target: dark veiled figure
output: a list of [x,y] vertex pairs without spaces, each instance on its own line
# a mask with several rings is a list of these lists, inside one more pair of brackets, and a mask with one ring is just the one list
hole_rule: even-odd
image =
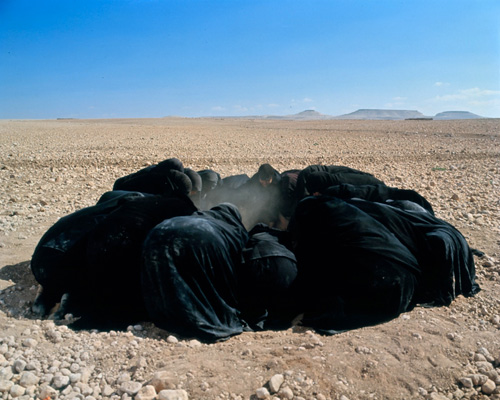
[[209,209],[221,203],[228,202],[237,205],[238,209],[241,206],[243,199],[242,193],[239,189],[251,178],[245,174],[239,174],[226,177],[219,181],[218,185],[208,192],[205,198],[204,209]]
[[32,311],[41,316],[47,315],[66,292],[78,284],[79,275],[85,264],[84,256],[88,237],[91,231],[106,218],[109,213],[118,208],[125,199],[138,197],[136,193],[122,192],[102,200],[99,204],[79,210],[60,219],[46,231],[38,243],[32,256],[30,267],[35,278],[43,290],[35,300]]
[[379,184],[373,185],[363,185],[341,184],[340,185],[332,186],[328,188],[323,192],[324,194],[344,199],[358,198],[370,201],[382,203],[392,200],[393,201],[410,201],[420,206],[432,215],[435,215],[431,204],[421,195],[414,190],[397,188]]
[[237,204],[242,214],[245,225],[249,230],[258,223],[263,223],[272,226],[276,225],[279,220],[279,213],[281,197],[281,174],[269,164],[262,164],[254,175],[243,185],[239,189],[239,193],[240,197]]
[[475,266],[472,251],[462,234],[450,224],[426,212],[404,210],[390,205],[357,199],[352,199],[347,201],[380,222],[390,231],[410,250],[417,260],[421,271],[418,288],[415,294],[415,302],[422,305],[431,306],[448,306],[458,295],[472,296],[481,290],[475,281]]
[[118,200],[123,197],[126,197],[127,199],[135,197],[141,197],[150,196],[150,194],[140,192],[136,192],[126,191],[116,190],[118,191],[108,191],[101,195],[96,204],[100,204],[108,201],[113,199],[117,199]]
[[250,238],[243,252],[244,262],[241,269],[240,276],[241,283],[239,292],[240,308],[244,319],[255,329],[267,329],[288,328],[296,314],[296,309],[290,307],[293,294],[291,290],[298,273],[296,256],[286,246],[289,242],[288,233],[271,228],[263,224],[257,224],[250,233]]
[[130,324],[147,318],[141,290],[140,279],[142,245],[148,233],[159,223],[170,218],[191,214],[198,210],[187,196],[168,197],[153,195],[140,198],[133,198],[122,203],[120,207],[110,213],[89,235],[86,253],[86,265],[77,291],[73,295],[74,301],[71,302],[83,317],[77,322],[79,327],[86,328],[97,327],[102,328],[125,327]]
[[360,184],[375,185],[384,185],[384,182],[383,182],[369,173],[345,166],[329,165],[310,165],[300,172],[297,179],[296,192],[297,202],[309,195],[315,194],[307,189],[312,184],[308,181],[313,177],[315,187],[310,188],[310,190],[315,190],[319,187],[326,189],[330,186],[344,183],[360,185]]
[[208,169],[198,171],[199,176],[201,177],[202,183],[201,196],[200,194],[201,200],[201,210],[210,209],[206,205],[206,200],[208,193],[217,188],[221,183],[222,179],[219,173],[213,170]]
[[298,273],[294,290],[300,299],[297,304],[304,312],[303,324],[325,333],[335,333],[341,331],[379,323],[392,319],[414,307],[413,298],[418,278],[420,274],[418,263],[412,254],[385,226],[356,207],[336,198],[322,196],[306,198],[299,203],[289,227],[295,242],[295,252],[298,262]]
[[[54,301],[63,300],[55,315],[55,319],[62,318],[67,312],[81,318],[72,325],[77,328],[123,328],[131,323],[143,320],[146,316],[140,284],[140,259],[143,241],[150,230],[161,221],[179,215],[189,215],[197,209],[187,196],[174,197],[154,196],[128,196],[124,195],[65,217],[64,224],[56,223],[55,228],[48,231],[47,238],[43,238],[32,259],[32,269],[38,282],[43,286],[42,297],[35,302],[34,310],[42,314],[46,314]],[[67,245],[62,251],[57,244],[62,242]],[[116,206],[103,208],[113,201]],[[48,294],[51,299],[50,304],[45,300]]]
[[242,332],[246,327],[246,323],[242,320],[238,306],[238,271],[241,267],[241,253],[248,239],[248,234],[241,221],[241,215],[233,204],[223,203],[207,211],[199,211],[190,216],[172,218],[157,225],[149,234],[144,244],[142,256],[142,285],[145,304],[151,319],[158,327],[189,337],[194,337],[204,341],[213,341],[225,339]]
[[184,172],[188,177],[191,183],[191,189],[189,193],[190,198],[196,206],[198,208],[200,208],[201,202],[202,183],[202,179],[200,175],[195,171],[190,168],[184,168]]
[[293,170],[288,170],[281,173],[280,188],[280,213],[285,219],[289,220],[293,212],[296,202],[296,190],[298,177],[301,170],[297,169],[291,169]]
[[142,169],[136,172],[120,178],[116,180],[113,186],[113,190],[130,191],[135,191],[144,193],[170,195],[174,193],[178,193],[189,194],[192,189],[192,184],[190,179],[184,172],[184,168],[182,162],[176,158],[170,158],[159,163]]
[[169,158],[157,164],[152,165],[144,168],[131,174],[119,178],[114,182],[113,190],[129,190],[127,189],[122,189],[128,180],[133,179],[139,176],[143,176],[155,171],[158,173],[165,173],[171,170],[176,170],[180,172],[184,172],[184,167],[182,163],[179,159],[175,158]]

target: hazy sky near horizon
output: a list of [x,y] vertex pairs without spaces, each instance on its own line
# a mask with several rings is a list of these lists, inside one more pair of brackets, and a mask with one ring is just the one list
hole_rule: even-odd
[[453,110],[469,111],[485,117],[500,117],[500,0],[247,0],[184,0],[180,1],[158,0],[0,0],[0,119],[161,117],[172,115],[191,117],[212,116],[285,115],[312,109],[324,114],[340,115],[364,108],[417,110],[427,115]]

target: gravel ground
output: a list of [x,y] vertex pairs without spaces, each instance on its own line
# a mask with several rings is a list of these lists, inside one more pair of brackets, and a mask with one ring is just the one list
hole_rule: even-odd
[[[422,121],[279,121],[232,119],[164,119],[24,121],[0,121],[0,276],[0,398],[9,399],[175,399],[500,399],[500,120]],[[462,232],[472,246],[486,253],[475,259],[481,292],[473,298],[458,297],[448,308],[417,308],[388,323],[324,337],[303,327],[280,331],[245,333],[221,343],[209,344],[174,336],[147,323],[129,327],[125,332],[72,331],[63,323],[38,319],[29,311],[38,287],[29,269],[30,257],[40,237],[58,218],[95,203],[102,193],[111,189],[114,179],[172,156],[195,170],[212,168],[224,176],[242,173],[253,174],[261,163],[268,162],[280,171],[315,164],[345,165],[370,172],[391,186],[416,190],[432,203],[437,216],[451,223]]]

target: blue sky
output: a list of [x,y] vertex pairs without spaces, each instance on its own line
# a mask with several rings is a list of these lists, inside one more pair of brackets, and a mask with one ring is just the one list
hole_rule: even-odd
[[162,117],[172,115],[191,117],[208,116],[285,115],[312,109],[328,115],[340,115],[362,108],[415,109],[426,115],[452,110],[464,110],[488,117],[500,117],[500,0],[494,0],[274,0],[181,1],[139,0],[0,0],[0,119]]

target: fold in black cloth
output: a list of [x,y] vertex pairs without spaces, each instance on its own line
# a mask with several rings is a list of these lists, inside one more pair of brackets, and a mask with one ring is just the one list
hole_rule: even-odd
[[157,225],[149,234],[144,243],[142,257],[142,287],[146,307],[152,321],[158,326],[173,332],[207,341],[221,340],[240,333],[246,328],[246,322],[242,320],[238,306],[238,270],[242,263],[241,253],[248,239],[248,234],[241,221],[241,217],[237,208],[230,204],[221,204],[208,211],[197,212],[190,216],[172,218]]
[[295,246],[294,250],[298,261],[298,274],[295,290],[302,300],[298,305],[304,312],[303,325],[331,333],[383,322],[396,317],[401,313],[414,308],[413,296],[420,273],[418,263],[410,251],[383,225],[356,207],[336,198],[324,196],[320,197],[307,197],[299,203],[289,227],[294,238]]

